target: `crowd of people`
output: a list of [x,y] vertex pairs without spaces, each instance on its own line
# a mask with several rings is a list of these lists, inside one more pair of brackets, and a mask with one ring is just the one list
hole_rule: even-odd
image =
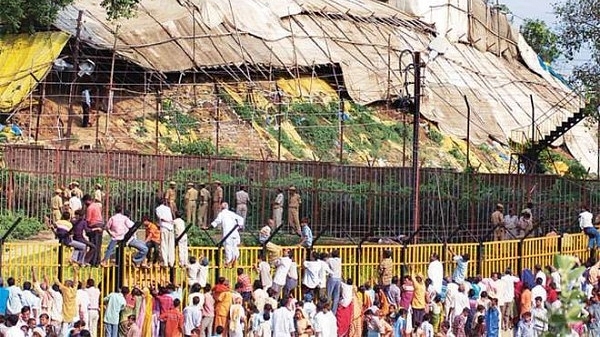
[[[86,336],[168,337],[191,336],[271,337],[330,337],[337,336],[360,337],[450,336],[489,337],[500,336],[502,331],[520,337],[536,337],[548,332],[549,311],[561,307],[560,294],[563,289],[580,288],[588,297],[579,323],[573,324],[570,336],[600,335],[600,296],[598,280],[600,275],[600,261],[587,261],[585,272],[579,281],[567,285],[554,267],[537,265],[532,269],[523,269],[517,277],[510,269],[484,277],[467,275],[470,255],[450,255],[447,261],[456,263],[452,275],[446,275],[438,254],[432,254],[427,270],[422,273],[408,270],[401,276],[399,265],[392,260],[392,251],[384,250],[377,271],[377,279],[364,284],[357,284],[343,275],[340,251],[313,252],[307,260],[295,262],[289,249],[284,248],[276,258],[260,255],[252,274],[239,267],[235,279],[218,278],[215,285],[208,284],[209,259],[190,257],[187,269],[187,290],[173,283],[124,286],[102,297],[93,279],[79,281],[79,266],[73,265],[73,279],[63,281],[46,277],[38,279],[32,269],[31,279],[18,286],[12,277],[0,282],[0,335],[7,337]],[[99,319],[103,322],[103,331],[99,329]]]
[[[272,218],[260,229],[259,241],[267,247],[255,265],[256,281],[244,269],[238,268],[235,281],[220,277],[213,286],[208,283],[209,259],[188,256],[186,225],[193,224],[205,229],[220,227],[222,232],[225,266],[234,269],[240,256],[240,230],[244,229],[250,197],[243,185],[236,193],[233,211],[225,201],[220,182],[215,181],[212,193],[203,185],[197,191],[193,182],[187,185],[183,209],[178,209],[176,184],[172,181],[153,214],[140,220],[145,230],[145,239],[139,239],[135,234],[136,224],[119,205],[105,223],[102,217],[102,199],[104,195],[99,184],[93,194],[83,195],[76,182],[70,184],[68,205],[64,201],[65,190],[57,189],[52,202],[52,218],[47,221],[62,243],[73,248],[72,263],[77,275],[78,266],[108,266],[120,241],[133,249],[132,262],[141,269],[154,266],[186,268],[188,289],[175,284],[123,287],[101,299],[92,279],[83,284],[76,279],[64,282],[32,279],[19,289],[9,277],[7,303],[17,295],[21,305],[7,305],[0,326],[0,334],[12,329],[22,331],[27,335],[96,336],[98,330],[97,311],[103,308],[104,336],[208,336],[295,337],[366,336],[370,337],[437,336],[499,336],[502,331],[509,331],[519,337],[540,336],[548,330],[549,309],[560,307],[561,275],[551,266],[535,266],[533,272],[526,268],[517,275],[510,270],[485,276],[468,276],[469,254],[448,256],[456,265],[452,276],[444,275],[442,263],[437,253],[432,255],[426,274],[409,270],[401,275],[399,265],[392,260],[392,251],[385,251],[377,271],[378,279],[365,284],[357,284],[342,274],[342,263],[339,251],[319,252],[312,250],[313,236],[306,218],[299,218],[300,197],[294,186],[288,188],[288,221],[290,232],[300,236],[299,245],[310,249],[306,261],[294,261],[291,251],[269,243],[272,231],[282,225],[285,196],[280,188],[272,204]],[[588,318],[582,317],[581,324],[572,325],[572,336],[580,336],[586,331],[600,334],[600,323],[594,319],[600,310],[595,289],[598,285],[600,262],[590,261],[587,265],[586,278],[568,287],[581,287],[588,295]],[[532,205],[528,204],[518,217],[511,213],[505,215],[499,203],[490,218],[497,239],[527,235],[532,229]],[[589,230],[588,217],[585,213],[579,221],[594,248],[600,244],[600,233]],[[101,257],[100,250],[104,230],[111,236],[108,247]],[[4,292],[0,289],[0,314]]]

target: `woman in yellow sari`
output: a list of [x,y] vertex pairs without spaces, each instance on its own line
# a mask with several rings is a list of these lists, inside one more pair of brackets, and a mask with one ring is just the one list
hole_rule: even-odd
[[363,330],[363,305],[362,294],[358,292],[356,286],[353,286],[353,310],[352,319],[348,335],[348,337],[361,337]]

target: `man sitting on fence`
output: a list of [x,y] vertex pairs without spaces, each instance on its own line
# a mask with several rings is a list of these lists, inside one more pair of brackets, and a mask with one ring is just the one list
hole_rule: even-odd
[[223,245],[225,252],[225,268],[233,268],[239,256],[239,249],[238,247],[241,241],[240,235],[238,229],[243,229],[244,225],[244,220],[242,217],[228,209],[229,205],[225,201],[221,205],[221,209],[216,218],[211,224],[212,227],[222,226],[222,235]]
[[581,212],[578,217],[579,225],[584,234],[589,237],[588,245],[588,249],[597,249],[600,245],[600,232],[594,227],[592,222],[593,218],[593,214],[589,210],[587,206],[583,205],[581,208]]

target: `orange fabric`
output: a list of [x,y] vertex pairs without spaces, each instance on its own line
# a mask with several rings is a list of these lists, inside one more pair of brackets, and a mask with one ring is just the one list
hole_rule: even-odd
[[160,243],[160,231],[158,226],[154,223],[150,221],[144,221],[143,223],[146,229],[145,231],[146,235],[146,242],[150,242],[150,241],[161,244]]
[[526,312],[531,312],[532,306],[532,300],[531,295],[532,297],[531,291],[528,289],[524,289],[521,295],[520,304],[520,313],[521,315],[525,313]]
[[184,320],[183,315],[178,309],[174,308],[160,315],[159,319],[165,322],[165,335],[171,337],[183,337],[183,324]]

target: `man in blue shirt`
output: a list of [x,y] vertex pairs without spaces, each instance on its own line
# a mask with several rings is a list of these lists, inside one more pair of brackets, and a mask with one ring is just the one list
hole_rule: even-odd
[[453,259],[456,263],[456,267],[453,273],[452,278],[455,283],[460,284],[464,282],[465,281],[468,269],[468,262],[470,257],[468,253],[466,253],[462,255],[457,255],[453,257]]
[[300,245],[308,249],[312,249],[313,237],[312,231],[310,228],[308,224],[308,218],[304,217],[301,222],[301,240],[299,244]]
[[1,316],[6,314],[7,303],[9,295],[9,291],[4,287],[4,282],[2,278],[0,276],[0,312]]

